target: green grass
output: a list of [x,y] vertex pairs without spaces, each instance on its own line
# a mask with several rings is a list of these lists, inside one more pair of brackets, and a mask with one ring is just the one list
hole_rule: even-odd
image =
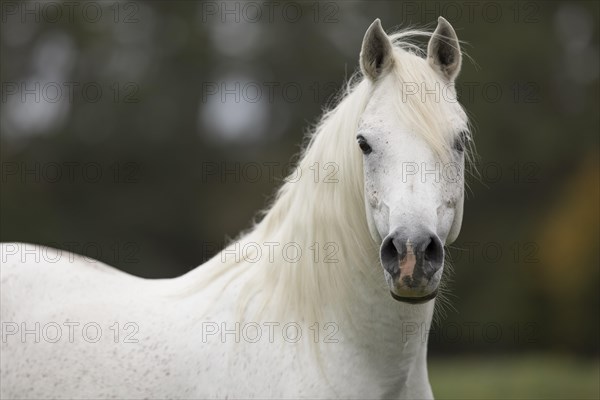
[[479,357],[429,359],[429,377],[436,399],[587,399],[600,399],[600,365],[598,361],[556,356],[501,356]]

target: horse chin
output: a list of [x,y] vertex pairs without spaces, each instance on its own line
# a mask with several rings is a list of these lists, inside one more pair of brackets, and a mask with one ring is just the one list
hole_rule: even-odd
[[390,291],[392,298],[400,302],[411,304],[422,304],[434,299],[437,295],[437,289],[431,293],[425,296],[417,297],[410,297],[400,296],[396,294],[392,291]]

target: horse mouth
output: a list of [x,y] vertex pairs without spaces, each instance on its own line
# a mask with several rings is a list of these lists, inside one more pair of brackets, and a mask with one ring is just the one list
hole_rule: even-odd
[[408,297],[400,296],[396,294],[392,291],[390,291],[391,296],[397,301],[412,304],[422,304],[427,302],[433,299],[437,296],[437,289],[431,293],[425,296],[419,297]]

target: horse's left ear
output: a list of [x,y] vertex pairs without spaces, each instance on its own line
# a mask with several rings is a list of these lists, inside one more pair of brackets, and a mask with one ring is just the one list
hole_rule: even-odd
[[460,71],[462,58],[459,41],[453,28],[447,20],[440,16],[438,19],[438,25],[431,37],[428,45],[427,54],[428,63],[433,69],[444,77],[447,81],[454,81]]

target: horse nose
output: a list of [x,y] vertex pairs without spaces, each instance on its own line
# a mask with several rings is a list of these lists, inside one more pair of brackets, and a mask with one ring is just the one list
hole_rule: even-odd
[[443,265],[444,255],[444,250],[440,239],[433,232],[425,232],[415,235],[407,235],[396,232],[394,232],[385,238],[382,244],[380,252],[381,260],[383,266],[393,279],[409,277],[409,281],[413,284],[418,284],[419,278],[431,279],[435,273],[441,269]]

